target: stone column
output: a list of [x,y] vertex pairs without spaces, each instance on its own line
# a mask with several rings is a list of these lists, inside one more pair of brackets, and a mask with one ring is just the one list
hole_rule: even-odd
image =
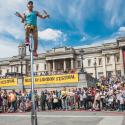
[[55,71],[55,60],[53,60],[53,71]]
[[26,64],[24,64],[22,70],[23,68],[23,72],[25,75],[26,71]]
[[105,78],[106,76],[106,56],[104,54],[102,60],[104,61],[102,62],[103,66],[103,74]]
[[12,64],[11,66],[11,74],[12,72]]
[[26,64],[24,64],[23,67],[23,73],[25,74],[27,70]]
[[13,70],[13,65],[11,65],[11,72],[15,72]]
[[47,66],[47,71],[50,72],[50,64],[47,60],[47,64],[46,62]]
[[63,64],[64,68],[64,71],[66,71],[66,60],[64,58],[64,66]]
[[16,65],[14,65],[14,72],[16,72]]
[[121,76],[124,76],[125,73],[123,72],[125,72],[124,69],[125,71],[124,66],[123,55],[122,48],[120,48],[120,57],[121,69]]
[[74,62],[72,57],[71,60],[71,69],[74,69]]
[[13,72],[13,65],[11,65],[11,72]]
[[25,73],[28,74],[28,63],[26,61],[25,68]]
[[48,66],[49,72],[51,72],[53,70],[51,65],[52,65],[49,61]]
[[[19,72],[21,73],[21,70],[22,70],[22,75],[24,72],[23,68],[24,68],[23,61],[22,64],[19,65]],[[22,68],[22,69],[21,69]]]

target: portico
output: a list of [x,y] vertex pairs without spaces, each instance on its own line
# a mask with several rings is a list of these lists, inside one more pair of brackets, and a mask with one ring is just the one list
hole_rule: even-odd
[[48,68],[48,71],[54,71],[52,72],[57,71],[68,71],[75,68],[74,62],[75,60],[74,56],[75,57],[73,49],[71,48],[61,47],[63,48],[55,48],[50,51],[48,51],[48,53],[46,55],[46,60]]
[[52,72],[59,71],[68,71],[75,68],[74,61],[74,59],[72,58],[68,58],[66,59],[57,59],[51,60],[47,60],[48,71],[54,71]]

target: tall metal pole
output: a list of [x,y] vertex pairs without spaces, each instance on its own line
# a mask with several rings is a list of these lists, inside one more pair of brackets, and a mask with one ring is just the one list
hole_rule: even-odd
[[96,59],[95,57],[95,64],[94,62],[95,68],[95,77],[97,80],[97,69],[96,65],[97,67]]
[[82,73],[84,71],[83,68],[83,55],[81,56],[82,64]]
[[82,63],[81,72],[84,73],[84,71],[83,60],[84,50],[82,48],[80,51],[81,59]]
[[33,55],[34,49],[34,45],[32,31],[30,34],[30,47],[29,45],[30,49],[29,47],[30,52],[31,66],[31,85],[32,99],[32,105],[31,118],[31,124],[34,125],[38,125],[37,120],[37,115],[35,103],[35,97],[34,93],[35,95],[34,90],[34,71],[33,66],[34,60]]
[[25,89],[24,85],[23,72],[23,66],[22,62],[23,56],[21,56],[21,75],[22,83],[22,87],[23,93]]

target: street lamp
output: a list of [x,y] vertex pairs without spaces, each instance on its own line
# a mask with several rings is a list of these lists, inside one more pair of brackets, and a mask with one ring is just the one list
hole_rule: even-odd
[[83,73],[84,72],[83,61],[84,50],[82,49],[80,49],[81,60],[82,62],[81,72]]
[[95,79],[97,79],[97,65],[96,58],[94,58],[94,63],[95,75]]
[[23,76],[23,60],[24,56],[22,54],[20,59],[21,69],[21,75],[22,83],[22,87],[23,93],[25,89]]

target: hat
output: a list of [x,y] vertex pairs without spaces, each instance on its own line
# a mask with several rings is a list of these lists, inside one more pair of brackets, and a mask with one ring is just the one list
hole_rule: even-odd
[[33,1],[28,1],[28,4],[33,4]]

